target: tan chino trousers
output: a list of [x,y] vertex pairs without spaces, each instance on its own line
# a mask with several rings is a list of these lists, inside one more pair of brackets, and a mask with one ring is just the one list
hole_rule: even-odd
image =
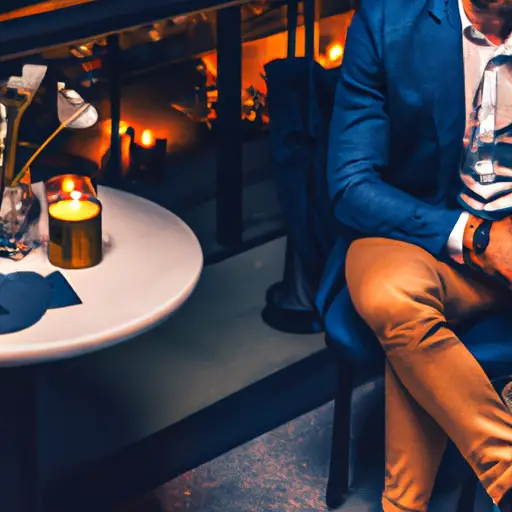
[[415,245],[383,238],[364,238],[354,242],[348,252],[346,266],[347,285],[355,308],[378,338],[386,354],[386,471],[382,504],[385,512],[425,512],[448,437],[452,439],[496,504],[512,486],[512,416],[499,397],[479,364],[451,329],[457,323],[462,322],[475,314],[498,307],[505,301],[510,302],[512,315],[512,298],[492,284],[485,276],[466,276]]

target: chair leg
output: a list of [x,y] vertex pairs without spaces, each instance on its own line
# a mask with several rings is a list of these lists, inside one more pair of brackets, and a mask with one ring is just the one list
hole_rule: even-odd
[[339,507],[346,499],[349,489],[349,469],[350,437],[351,409],[351,403],[353,383],[352,369],[348,363],[340,360],[337,367],[338,377],[338,381],[334,404],[334,416],[331,455],[326,495],[326,503],[329,509],[333,509]]

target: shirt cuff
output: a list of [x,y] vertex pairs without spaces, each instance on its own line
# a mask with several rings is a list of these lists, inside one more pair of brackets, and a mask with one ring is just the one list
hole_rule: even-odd
[[447,243],[447,248],[449,256],[455,261],[460,264],[464,264],[463,257],[463,241],[464,233],[467,223],[469,219],[469,212],[462,212],[449,237]]

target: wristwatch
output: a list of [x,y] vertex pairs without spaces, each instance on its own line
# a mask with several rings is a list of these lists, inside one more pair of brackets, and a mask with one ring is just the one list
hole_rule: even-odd
[[488,246],[490,241],[490,233],[493,221],[485,219],[481,219],[471,215],[464,233],[463,244],[463,257],[464,263],[473,268],[479,269],[475,256],[477,256],[484,253]]

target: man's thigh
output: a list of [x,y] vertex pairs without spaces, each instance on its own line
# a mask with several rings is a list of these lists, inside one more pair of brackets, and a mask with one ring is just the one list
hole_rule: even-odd
[[454,263],[450,264],[435,257],[420,247],[401,241],[377,237],[361,238],[352,243],[347,254],[346,273],[348,289],[357,310],[387,309],[391,312],[396,308],[399,301],[414,301],[423,303],[428,307],[438,308],[448,322],[458,323],[477,313],[498,308],[508,290],[504,290],[492,282],[489,277]]

